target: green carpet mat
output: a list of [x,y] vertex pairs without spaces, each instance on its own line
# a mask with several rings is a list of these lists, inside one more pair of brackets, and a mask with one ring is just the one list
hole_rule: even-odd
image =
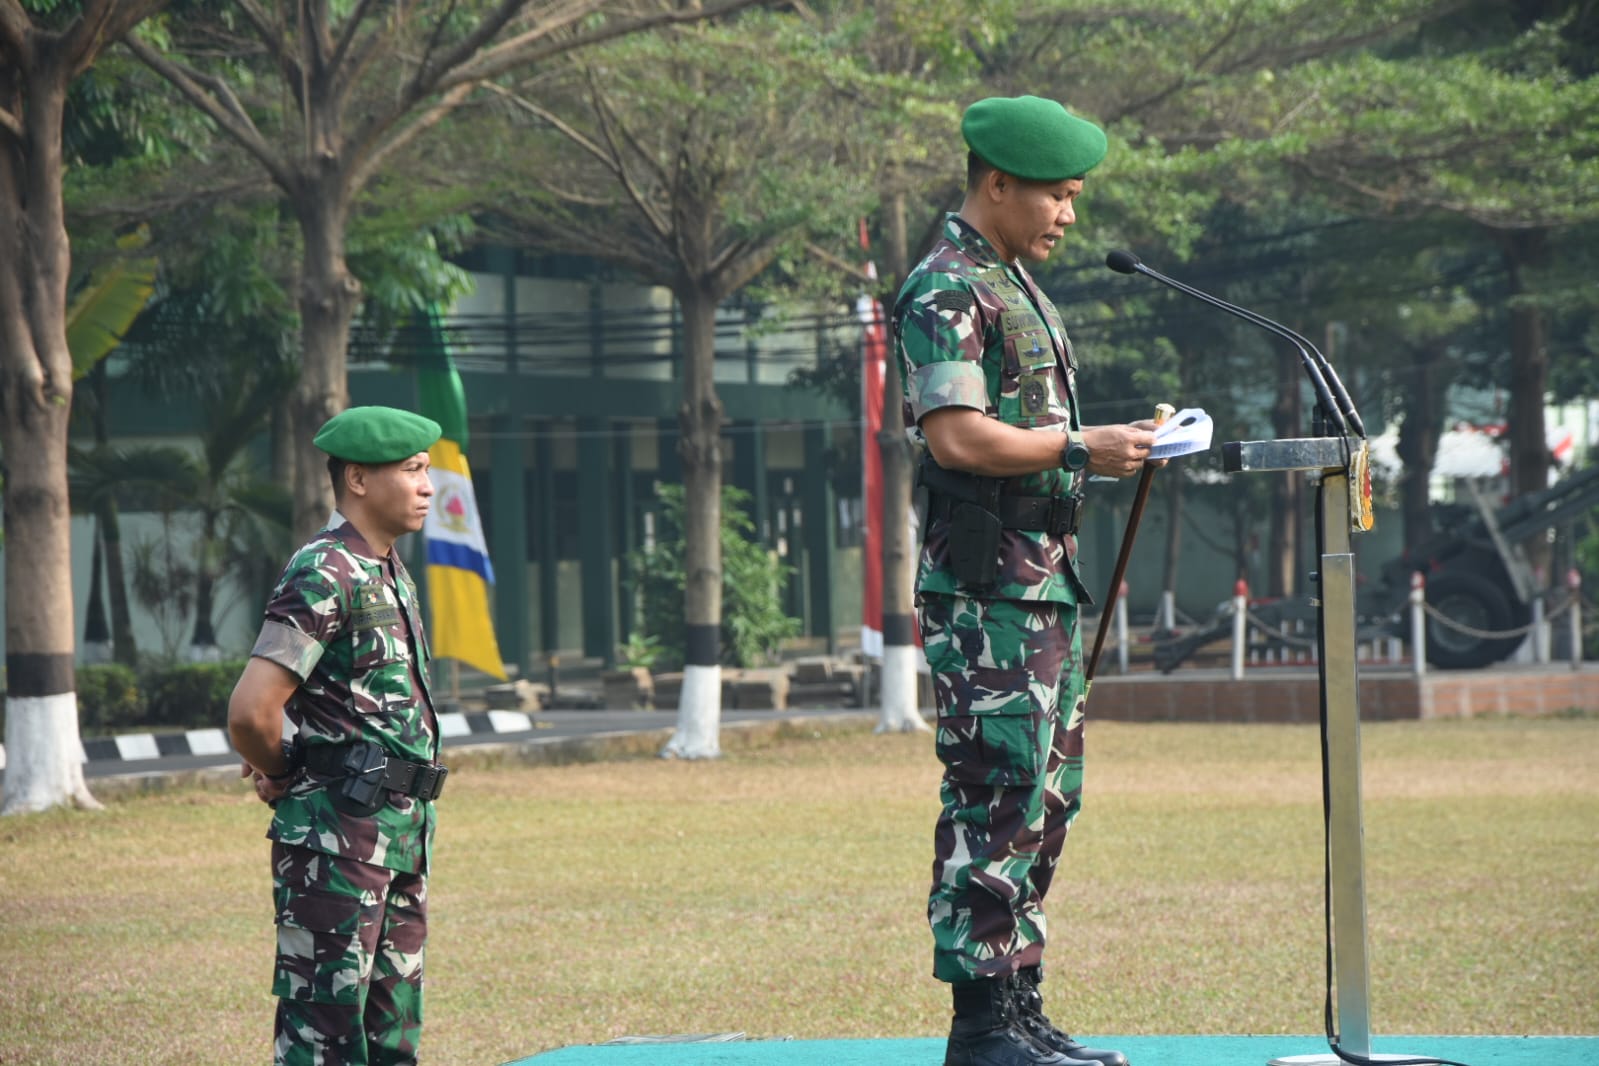
[[[942,1066],[943,1038],[911,1039],[646,1043],[566,1047],[515,1061],[507,1066],[805,1066]],[[1476,1066],[1599,1066],[1599,1037],[1491,1037],[1379,1036],[1373,1039],[1373,1052],[1380,1055],[1434,1056]],[[1266,1066],[1272,1059],[1287,1056],[1329,1054],[1324,1039],[1301,1036],[1143,1036],[1094,1038],[1093,1045],[1121,1049],[1133,1066]]]

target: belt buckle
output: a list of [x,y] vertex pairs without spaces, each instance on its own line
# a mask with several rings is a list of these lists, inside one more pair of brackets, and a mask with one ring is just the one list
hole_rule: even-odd
[[421,780],[416,789],[416,795],[425,801],[435,800],[441,792],[444,779],[448,772],[447,768],[438,764],[429,764],[423,768],[420,776]]
[[1074,495],[1052,497],[1050,511],[1050,531],[1054,536],[1074,536],[1077,531],[1077,515],[1079,498]]
[[1066,532],[1066,527],[1070,517],[1066,504],[1070,501],[1068,497],[1052,496],[1049,500],[1049,504],[1046,515],[1047,532],[1053,536],[1059,536]]

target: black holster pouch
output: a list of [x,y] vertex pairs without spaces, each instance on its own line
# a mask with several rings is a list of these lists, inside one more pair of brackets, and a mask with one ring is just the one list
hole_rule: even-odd
[[345,813],[358,816],[370,816],[383,807],[387,800],[385,781],[389,758],[383,748],[372,742],[355,742],[346,747],[341,767],[344,776],[330,792],[334,806]]
[[948,538],[951,571],[961,586],[975,590],[987,589],[998,577],[1000,542],[1003,525],[999,512],[1000,479],[948,470],[939,466],[929,455],[924,455],[918,471],[918,481],[928,488],[934,514],[947,513],[949,521]]
[[961,585],[975,589],[987,589],[997,579],[1001,526],[999,516],[976,503],[960,502],[952,507],[948,537],[951,567],[955,577]]

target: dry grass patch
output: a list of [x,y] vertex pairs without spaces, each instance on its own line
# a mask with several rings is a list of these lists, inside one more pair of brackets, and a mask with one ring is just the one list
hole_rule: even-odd
[[[559,1045],[637,1034],[735,1030],[804,1038],[938,1035],[947,1024],[946,991],[932,979],[924,913],[938,770],[926,736],[872,736],[864,731],[790,740],[707,764],[639,760],[560,767],[464,767],[450,779],[436,855],[425,1055],[432,1064],[496,1063]],[[1046,993],[1058,1018],[1080,1032],[1316,1032],[1321,1006],[1319,746],[1310,727],[1095,724],[1091,726],[1088,801],[1050,900],[1053,944]],[[1599,925],[1599,723],[1588,719],[1370,725],[1364,732],[1374,1028],[1380,1033],[1599,1033],[1599,1009],[1589,987]],[[270,914],[264,808],[231,788],[130,798],[97,815],[58,813],[0,820],[0,1063],[216,1063],[264,1059],[270,1022]]]

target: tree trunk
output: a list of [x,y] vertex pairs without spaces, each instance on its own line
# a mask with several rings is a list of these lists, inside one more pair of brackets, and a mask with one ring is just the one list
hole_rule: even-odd
[[661,753],[666,757],[709,758],[720,756],[719,725],[721,706],[720,644],[722,587],[721,532],[721,427],[724,412],[714,384],[716,294],[693,278],[676,286],[683,316],[683,396],[680,412],[679,452],[684,482],[685,667],[676,730]]
[[348,270],[345,255],[345,227],[349,198],[342,177],[331,173],[332,162],[327,163],[331,174],[322,180],[311,181],[293,198],[304,241],[299,299],[302,339],[301,369],[292,400],[293,496],[293,531],[296,541],[307,540],[325,523],[333,509],[333,495],[326,469],[326,456],[310,443],[316,432],[329,418],[348,407],[347,352],[349,329],[360,300],[361,284]]
[[[110,617],[110,635],[112,656],[115,662],[131,667],[137,665],[137,644],[132,627],[120,530],[119,508],[115,497],[108,495],[96,504],[95,513],[98,533],[97,546],[104,554],[107,595]],[[93,431],[97,448],[109,448],[107,417],[109,400],[107,386],[106,361],[102,359],[96,363],[88,379],[94,395],[93,416]]]
[[[189,661],[206,662],[217,661],[220,657],[212,620],[216,577],[210,572],[207,560],[202,558],[196,572],[195,599],[196,616],[189,649]],[[212,535],[207,533],[200,539],[200,551],[208,553],[214,550]]]
[[97,517],[105,552],[113,656],[116,662],[132,667],[137,664],[138,650],[131,619],[125,563],[122,546],[119,512],[116,501],[107,500],[102,503],[97,511]]
[[1164,547],[1162,598],[1155,625],[1156,632],[1168,634],[1175,630],[1175,589],[1178,578],[1181,542],[1181,528],[1183,504],[1183,479],[1179,470],[1171,469],[1165,479],[1167,500],[1168,524]]
[[92,550],[89,594],[86,606],[82,651],[85,663],[103,663],[111,659],[110,634],[106,618],[103,588],[103,552],[101,531],[97,520]]
[[1447,384],[1443,370],[1445,343],[1433,341],[1412,350],[1409,394],[1405,416],[1400,424],[1396,449],[1403,466],[1400,483],[1400,495],[1404,551],[1407,557],[1434,533],[1429,497],[1430,472],[1434,465],[1443,421],[1443,396]]
[[295,422],[294,414],[295,404],[293,391],[289,390],[274,404],[270,424],[270,475],[273,483],[283,486],[290,496],[294,500],[296,466],[295,457],[298,451],[293,433]]
[[[1292,596],[1297,588],[1300,523],[1301,475],[1294,473],[1283,473],[1271,476],[1271,506],[1266,595],[1274,597]],[[1278,438],[1294,438],[1302,435],[1301,373],[1299,363],[1280,357],[1277,361],[1277,391],[1272,411],[1273,429]]]
[[[1518,497],[1547,489],[1551,458],[1546,437],[1544,409],[1547,386],[1548,363],[1542,310],[1528,298],[1532,290],[1526,275],[1548,263],[1548,231],[1541,228],[1500,233],[1499,242],[1508,274],[1511,354],[1509,430],[1512,497]],[[1549,546],[1545,538],[1533,537],[1526,542],[1529,563],[1544,582],[1548,577]]]
[[[902,369],[890,335],[885,360],[881,418],[876,444],[880,451],[882,476],[881,547],[883,657],[880,688],[881,708],[876,731],[922,732],[929,728],[919,711],[917,683],[921,654],[915,642],[913,547],[911,532],[911,454],[904,427]],[[888,282],[881,303],[887,330],[895,296],[909,270],[904,190],[892,187],[884,202]]]
[[35,811],[66,804],[99,807],[85,786],[75,690],[67,439],[73,385],[65,325],[70,251],[63,215],[61,129],[70,70],[66,56],[40,47],[31,62],[0,70],[0,105],[24,124],[20,140],[0,133],[0,448],[7,461],[3,490],[7,700],[5,732],[7,760],[0,814]]

